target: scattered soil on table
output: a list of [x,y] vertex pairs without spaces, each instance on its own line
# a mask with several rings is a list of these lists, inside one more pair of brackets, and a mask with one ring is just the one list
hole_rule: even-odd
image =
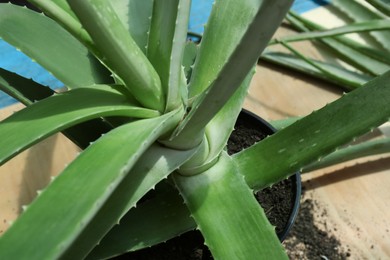
[[294,224],[283,244],[290,259],[308,260],[317,259],[321,259],[325,260],[329,259],[346,259],[353,257],[351,251],[347,246],[343,246],[341,243],[333,234],[337,233],[337,227],[331,225],[327,220],[327,212],[325,208],[313,198],[306,195],[303,188],[303,196],[302,196],[300,209],[298,215]]

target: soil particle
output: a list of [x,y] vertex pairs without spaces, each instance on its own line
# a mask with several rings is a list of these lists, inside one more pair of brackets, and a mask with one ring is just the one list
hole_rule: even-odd
[[343,247],[341,243],[333,234],[337,232],[337,228],[327,223],[327,212],[316,200],[309,198],[304,194],[302,198],[299,212],[293,227],[283,244],[287,252],[290,259],[308,260],[315,259],[347,259],[353,255],[350,249]]

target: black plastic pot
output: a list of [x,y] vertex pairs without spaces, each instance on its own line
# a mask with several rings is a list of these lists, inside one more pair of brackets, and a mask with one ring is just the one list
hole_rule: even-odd
[[[278,237],[281,242],[285,239],[291,228],[292,227],[298,213],[300,203],[301,191],[301,179],[300,174],[301,173],[297,172],[289,178],[281,183],[275,184],[272,188],[268,188],[262,192],[271,196],[277,196],[279,186],[288,185],[291,189],[293,196],[291,199],[291,206],[289,216],[285,218],[285,224],[282,226],[274,224],[272,219],[267,214],[267,216],[272,224],[276,225],[276,229]],[[243,125],[248,128],[258,131],[260,136],[254,138],[262,139],[266,137],[275,133],[276,129],[263,119],[255,114],[247,110],[243,109],[238,118],[236,125],[236,129]],[[279,200],[283,200],[283,198],[275,198],[276,204]],[[264,210],[267,212],[267,209]]]

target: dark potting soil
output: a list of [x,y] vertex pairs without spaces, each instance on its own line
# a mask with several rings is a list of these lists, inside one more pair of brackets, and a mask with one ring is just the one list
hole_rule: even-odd
[[[204,244],[203,238],[199,231],[191,231],[182,235],[155,246],[134,252],[125,254],[114,259],[150,260],[174,260],[178,259],[193,260],[200,260],[213,259],[209,250]],[[267,188],[255,194],[256,198],[262,206],[268,218],[272,225],[276,226],[276,233],[282,232],[288,222],[294,202],[294,187],[292,180],[288,179],[272,186],[272,188]],[[258,129],[252,129],[239,120],[237,123],[228,143],[228,153],[233,154],[246,148],[267,136]]]
[[290,231],[283,244],[290,259],[308,260],[315,259],[348,259],[349,257],[353,257],[353,252],[348,248],[343,247],[341,243],[332,233],[338,230],[327,223],[327,211],[313,198],[308,197],[304,192],[304,187],[302,188],[303,194],[299,211],[295,223]]

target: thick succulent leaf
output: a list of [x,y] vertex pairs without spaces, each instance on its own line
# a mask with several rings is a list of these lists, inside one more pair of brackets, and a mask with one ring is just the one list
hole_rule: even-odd
[[[136,206],[137,203],[149,190],[154,189],[155,185],[165,178],[193,155],[196,149],[185,151],[180,151],[167,148],[154,144],[144,153],[124,179],[103,206],[84,230],[82,234],[77,237],[72,246],[63,256],[64,259],[76,259],[87,254],[96,244],[113,226],[122,222],[121,218],[132,208]],[[122,243],[135,239],[140,239],[134,234],[128,232]],[[118,251],[105,252],[111,254],[119,253]],[[112,241],[104,240],[112,246]],[[123,228],[123,224],[119,224],[119,229]]]
[[[0,89],[12,97],[20,101],[25,105],[30,105],[39,100],[52,96],[55,92],[51,89],[45,86],[40,85],[32,80],[23,77],[0,68]],[[62,131],[62,133],[82,149],[86,148],[92,141],[94,141],[102,135],[112,129],[112,127],[101,119],[97,118],[73,126]]]
[[307,172],[319,169],[336,164],[348,161],[353,159],[365,157],[366,156],[377,155],[385,153],[390,153],[390,138],[382,138],[368,141],[357,144],[351,145],[345,148],[340,149],[326,156],[320,160],[303,168],[303,172]]
[[72,0],[68,0],[68,2],[78,17],[82,24],[94,41],[98,52],[99,57],[124,83],[128,91],[145,107],[158,110],[163,112],[165,103],[160,79],[157,73],[119,18],[114,9],[109,1],[101,0],[88,0],[84,1]]
[[295,49],[287,43],[283,42],[280,43],[289,50],[295,55],[303,61],[307,63],[313,67],[317,69],[325,76],[329,78],[333,81],[340,82],[341,85],[350,86],[353,88],[357,88],[361,86],[361,84],[357,83],[356,82],[356,81],[349,78],[344,77],[344,75],[340,75],[332,70],[328,70],[326,67],[322,66],[317,63],[314,62],[303,54],[297,50]]
[[112,79],[109,75],[108,71],[89,53],[87,49],[70,34],[52,20],[38,13],[22,7],[10,4],[0,4],[0,37],[7,42],[26,54],[41,65],[52,74],[70,88],[86,86],[99,83],[111,83]]
[[295,116],[297,117],[290,117],[282,119],[270,121],[270,123],[276,130],[280,130],[294,123],[303,117]]
[[388,16],[390,16],[390,2],[387,0],[365,0],[384,14]]
[[[363,47],[359,44],[354,41],[346,39],[340,35],[332,38],[317,39],[335,53],[337,54],[337,57],[357,68],[362,71],[368,73],[372,75],[379,75],[385,72],[390,69],[389,64],[377,56],[389,56],[385,54],[380,55],[374,54],[378,52],[376,52],[371,49]],[[305,31],[314,30],[323,30],[323,27],[298,15],[291,11],[290,14],[294,19],[289,19],[293,24],[298,26]],[[299,25],[293,22],[297,20],[301,23]]]
[[148,42],[148,34],[149,34],[154,0],[145,0],[141,1],[137,0],[113,0],[111,2],[119,18],[123,24],[129,32],[141,50],[146,54]]
[[186,84],[181,84],[184,82],[182,78],[182,62],[185,45],[191,0],[170,0],[166,1],[154,1],[153,12],[147,52],[148,58],[156,70],[160,77],[162,86],[166,97],[166,106],[165,110],[169,111],[177,107],[181,101],[181,92],[180,88],[187,88]]
[[223,107],[210,122],[206,127],[205,133],[208,140],[210,150],[209,153],[209,159],[213,159],[217,157],[226,145],[229,138],[234,127],[234,125],[242,109],[242,105],[244,100],[247,95],[251,80],[255,72],[255,66],[247,76],[243,82],[240,87]]
[[[174,112],[155,118],[136,121],[119,127],[111,131],[90,146],[73,161],[37,198],[16,221],[0,239],[0,259],[56,259],[60,258],[84,230],[114,192],[140,157],[157,138],[173,127],[181,117],[183,113]],[[92,243],[97,243],[100,237],[90,237]],[[83,251],[79,254],[72,259],[82,259]],[[36,250],[44,245],[46,250]]]
[[[355,22],[366,21],[384,18],[386,19],[384,15],[373,11],[362,4],[355,0],[337,0],[332,2],[332,6],[336,7],[340,11],[342,12]],[[374,32],[370,32],[370,36],[371,35],[380,43],[382,47],[388,51],[390,51],[390,45],[389,47],[390,37],[390,31],[388,30],[386,31]]]
[[138,107],[131,103],[120,92],[109,86],[104,85],[100,85],[89,88],[80,88],[56,95],[36,103],[18,112],[7,118],[0,123],[0,136],[7,137],[3,139],[2,148],[0,151],[0,163],[2,164],[6,161],[30,146],[50,135],[63,130],[73,125],[95,118],[106,116],[117,116],[138,117],[145,118],[159,116],[158,112]]
[[[179,203],[183,204],[182,200],[175,190],[170,185],[164,184],[159,186],[168,186],[164,189],[157,189],[154,195],[156,199],[152,199],[147,200],[131,210],[119,221],[118,215],[121,217],[150,189],[154,187],[159,181],[165,178],[193,155],[196,149],[186,151],[174,150],[157,145],[152,146],[145,152],[137,163],[107,202],[103,208],[99,211],[98,216],[88,228],[88,231],[95,233],[104,226],[106,222],[110,223],[110,219],[119,224],[110,231],[93,251],[91,256],[98,257],[104,257],[113,256],[117,254],[135,250],[141,247],[154,245],[162,240],[166,239],[167,233],[172,237],[188,230],[188,223],[194,223],[188,218],[189,214],[185,207],[175,207]],[[90,243],[87,238],[92,234],[88,233],[78,238],[78,242],[74,243],[77,249],[85,243]],[[172,222],[167,218],[175,218],[174,227],[172,227]],[[118,214],[113,212],[118,212],[117,205],[121,206]],[[140,225],[140,219],[147,225]],[[112,219],[111,215],[115,215],[117,219]],[[167,200],[167,197],[172,198],[173,201]],[[157,207],[151,209],[151,204]],[[138,216],[138,221],[133,217]],[[183,214],[187,217],[182,218]],[[105,223],[102,223],[103,218]]]
[[326,30],[309,32],[302,33],[285,36],[281,38],[275,39],[271,41],[269,45],[276,44],[280,41],[287,42],[293,42],[307,40],[311,40],[320,38],[331,37],[340,35],[344,34],[362,32],[370,31],[389,30],[390,28],[390,20],[378,19],[376,20],[372,20],[368,21],[358,22]]
[[57,22],[76,38],[80,41],[86,46],[93,52],[95,51],[94,44],[91,38],[88,34],[82,27],[78,19],[70,7],[66,0],[54,0],[50,1],[44,0],[27,0],[30,2],[41,10],[47,15]]
[[238,173],[231,158],[223,152],[217,163],[210,169],[200,174],[192,176],[181,176],[177,174],[174,175],[175,182],[189,209],[198,226],[205,239],[205,243],[209,248],[212,253],[214,259],[288,259],[275,233],[274,229],[268,221],[263,210],[259,205],[245,181],[242,175]]
[[[358,86],[362,85],[371,79],[372,79],[372,76],[355,72],[333,64],[319,61],[315,60],[310,60],[318,66],[323,67],[323,69],[332,73],[338,76],[338,77],[348,79],[348,81],[341,82],[325,75],[320,70],[306,62],[301,59],[294,56],[286,53],[269,51],[266,51],[262,54],[261,59],[272,63],[285,66],[290,69],[304,73],[329,82],[334,83],[344,88],[349,91],[354,89]],[[349,82],[352,82],[352,84],[345,84]]]
[[198,50],[199,49],[198,44],[192,41],[188,41],[186,44],[185,50],[184,51],[183,60],[182,64],[184,68],[184,72],[187,80],[187,83],[190,79],[191,78],[193,65],[197,56]]
[[[237,1],[230,0],[216,1],[213,6],[212,11],[205,29],[197,60],[193,71],[193,75],[189,87],[190,98],[198,95],[204,90],[209,87],[212,82],[216,79],[222,68],[222,65],[226,63],[236,48],[247,29],[249,24],[251,24],[255,16],[263,1],[253,0]],[[223,42],[223,48],[220,47]],[[231,23],[232,20],[236,22]]]
[[[363,59],[366,56],[385,64],[390,65],[390,57],[384,53],[388,53],[378,48],[377,46],[373,47],[366,45],[368,44],[361,43],[357,41],[347,37],[341,36],[337,36],[332,39],[336,40],[344,45],[356,50],[359,53],[363,55]],[[314,31],[326,31],[324,27],[310,20],[306,19],[301,15],[299,15],[292,11],[290,11],[286,18],[291,22],[294,27],[301,31],[305,32],[309,32],[310,30]],[[321,42],[326,45],[332,50],[332,44],[327,44],[327,42]],[[341,58],[345,57],[347,55],[340,55]],[[369,60],[365,62],[371,62]],[[331,30],[333,29],[328,29],[328,31]]]
[[[174,133],[174,142],[180,143],[184,140],[193,139],[191,143],[183,144],[193,146],[199,144],[199,138],[193,138],[197,134],[202,133],[203,129],[230,98],[239,87],[254,65],[284,17],[289,8],[292,1],[288,0],[270,1],[266,0],[262,1],[251,1],[220,1],[215,4],[212,14],[210,18],[212,22],[207,29],[200,48],[199,55],[195,63],[192,78],[207,79],[206,82],[196,80],[192,81],[195,92],[202,91],[208,86],[207,90],[197,97],[188,115],[179,126]],[[211,30],[211,32],[217,28],[224,31],[221,27],[231,27],[219,24],[226,19],[234,19],[235,13],[230,13],[227,8],[237,9],[237,12],[245,11],[244,5],[250,6],[255,9],[250,11],[254,13],[249,20],[238,20],[237,24],[246,25],[242,34],[235,31],[239,28],[230,29],[241,36],[232,38],[240,42],[236,45],[232,46],[233,49],[231,53],[228,52],[218,58],[217,49],[229,49],[229,47],[219,48],[214,45],[207,45],[207,36],[212,38],[220,36],[220,32],[214,32],[213,36],[208,36],[207,30]],[[213,68],[214,56],[220,63]],[[201,68],[206,66],[207,72],[197,68]],[[208,53],[208,56],[204,56],[204,53]],[[223,41],[223,36],[219,41]],[[226,57],[227,54],[231,56]]]
[[35,6],[39,8],[40,10],[45,11],[55,7],[55,6],[60,9],[67,13],[72,17],[75,19],[76,19],[76,15],[74,13],[71,9],[66,0],[54,0],[50,1],[40,0],[26,0],[31,3]]
[[354,138],[367,132],[371,129],[389,120],[390,114],[390,71],[371,81],[321,109],[307,116],[242,152],[235,154],[233,158],[241,172],[244,174],[249,186],[260,189],[287,177],[307,165],[332,152],[340,146],[349,142]]
[[120,221],[120,225],[116,226],[107,234],[96,248],[90,253],[86,259],[101,259],[130,251],[134,251],[152,246],[159,243],[164,242],[185,232],[195,229],[196,225],[194,221],[190,216],[188,208],[184,205],[183,200],[176,189],[171,187],[160,193],[157,185],[156,190],[156,197],[144,202],[128,212]]
[[35,101],[48,97],[56,93],[48,87],[42,85],[30,79],[27,79],[14,73],[8,71],[0,68],[0,90],[6,93],[10,96],[16,99],[25,105],[31,105]]
[[199,148],[197,156],[199,159],[192,158],[189,162],[183,165],[180,169],[180,173],[193,174],[203,171],[204,168],[208,168],[219,156],[222,151],[225,147],[233,129],[238,116],[242,109],[242,105],[246,96],[252,77],[255,72],[255,66],[252,71],[248,74],[246,78],[239,88],[230,99],[209,123],[206,127],[205,132],[205,138],[204,142],[207,144],[202,152]]

